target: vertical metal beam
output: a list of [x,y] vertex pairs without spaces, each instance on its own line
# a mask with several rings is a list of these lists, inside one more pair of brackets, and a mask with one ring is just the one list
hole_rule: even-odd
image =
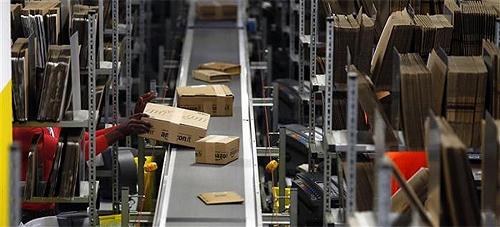
[[130,218],[129,211],[129,188],[127,187],[122,187],[121,192],[121,226],[124,227],[128,227]]
[[391,198],[390,191],[392,168],[390,163],[384,154],[386,149],[385,142],[385,125],[378,109],[375,116],[375,131],[374,138],[376,153],[376,180],[377,184],[376,189],[376,194],[374,200],[376,216],[377,226],[390,226],[389,215],[391,208]]
[[[99,43],[98,41],[99,47],[99,57],[99,61],[104,61],[104,16],[104,0],[98,0],[98,21],[99,39]],[[100,64],[98,64],[98,65],[100,69]],[[107,114],[106,117],[108,116]]]
[[298,195],[297,188],[291,188],[290,193],[290,226],[293,227],[297,227],[298,225]]
[[165,74],[165,50],[163,45],[159,46],[158,55],[158,75],[157,79],[160,85],[160,91],[159,91],[161,96],[159,97],[163,97],[164,92]]
[[96,120],[97,116],[96,109],[96,75],[95,71],[96,55],[95,51],[96,33],[96,16],[94,15],[88,17],[88,90],[88,112],[89,116],[88,123],[89,145],[89,204],[90,226],[99,226],[99,220],[96,207],[97,198],[96,177],[96,167],[94,162],[96,154]]
[[[311,32],[310,37],[310,78],[312,79],[313,76],[316,76],[316,53],[317,31],[317,11],[318,13],[317,6],[318,0],[311,0],[311,19],[310,28]],[[316,145],[315,141],[316,113],[316,94],[313,88],[311,83],[310,91],[309,112],[309,146],[310,148]],[[309,169],[310,171],[314,169],[312,160],[311,149],[309,152]]]
[[348,132],[347,155],[347,198],[346,211],[347,217],[352,217],[356,209],[356,165],[357,153],[356,149],[357,139],[357,123],[358,101],[358,95],[357,76],[358,76],[355,72],[349,71],[348,75],[347,114],[347,128]]
[[145,144],[144,139],[139,137],[138,140],[138,170],[137,174],[138,178],[138,193],[140,200],[144,194],[144,171],[145,155],[144,150]]
[[293,9],[295,4],[295,0],[289,0],[289,5],[288,9],[289,15],[289,53],[290,57],[289,66],[289,78],[294,78],[294,74],[295,70],[294,69],[295,63],[292,57],[295,58],[296,54],[296,49],[295,51],[296,45],[296,25],[295,12]]
[[21,185],[19,179],[21,179],[21,153],[20,148],[18,144],[14,143],[10,149],[10,159],[9,166],[10,172],[10,196],[11,194],[10,201],[10,222],[9,222],[11,226],[15,226],[19,224],[21,220]]
[[[118,103],[118,79],[119,81],[118,60],[119,56],[118,55],[119,36],[118,32],[119,16],[119,0],[112,0],[112,61],[112,120],[114,125],[118,124],[119,108]],[[118,180],[119,173],[118,150],[118,144],[114,143],[112,151],[112,196],[113,210],[117,213],[119,210],[119,178]]]
[[[139,64],[139,68],[138,72],[139,76],[139,81],[145,81],[145,59],[146,49],[145,38],[146,28],[145,30],[146,19],[145,10],[146,0],[140,0],[139,11],[139,43],[140,47]],[[139,94],[141,94],[145,93],[145,90],[144,83],[139,83]]]
[[285,202],[286,174],[286,128],[284,127],[280,127],[279,132],[279,139],[280,137],[279,146],[279,198],[279,211],[284,213],[285,209]]
[[273,86],[273,92],[272,96],[273,98],[272,115],[273,113],[272,122],[272,128],[273,132],[276,132],[278,130],[279,118],[279,85],[276,83],[274,83]]
[[[126,38],[125,59],[126,71],[125,69],[126,75],[125,85],[126,87],[126,111],[125,116],[128,116],[132,114],[132,76],[131,67],[132,69],[132,56],[131,54],[132,50],[131,46],[132,40],[132,7],[131,0],[126,0],[126,27],[127,25]],[[131,137],[127,135],[126,142],[127,147],[131,147]]]
[[[300,46],[299,44],[299,78],[299,94],[303,96],[305,88],[304,90],[305,71],[304,67],[305,57],[304,45],[302,42]],[[299,36],[304,36],[305,34],[305,0],[299,0]],[[300,113],[304,112],[301,108]],[[302,122],[303,118],[301,118]]]
[[327,20],[326,42],[327,46],[326,53],[326,70],[325,77],[326,81],[325,94],[324,118],[323,132],[325,135],[333,130],[333,125],[332,121],[333,113],[333,100],[334,78],[333,70],[334,64],[333,65],[334,51],[334,33],[333,18],[329,17]]
[[438,126],[438,118],[431,114],[426,123],[427,123],[426,127],[427,145],[426,149],[428,154],[429,174],[430,172],[428,192],[429,213],[431,217],[433,227],[434,226],[440,226],[441,198],[441,180],[440,182],[441,174],[441,156],[440,158],[441,135]]
[[[326,136],[332,132],[333,127],[332,122],[333,112],[333,90],[334,86],[333,73],[333,53],[334,49],[333,18],[327,18],[326,31],[326,42],[327,46],[326,51],[326,69],[325,76],[326,82],[324,104],[323,141],[324,152],[323,157],[324,166],[323,181],[324,186],[323,207],[323,226],[328,226],[329,222],[328,218],[331,212],[331,196],[330,192],[331,188],[331,175],[332,161],[331,157],[330,152],[326,143]],[[340,182],[341,177],[339,174],[338,181]]]

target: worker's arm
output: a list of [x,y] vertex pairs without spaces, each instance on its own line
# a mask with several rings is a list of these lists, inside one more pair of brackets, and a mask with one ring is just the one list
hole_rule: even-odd
[[[134,114],[129,120],[111,128],[113,130],[109,130],[105,133],[99,136],[96,136],[96,156],[106,150],[109,146],[126,137],[125,136],[142,134],[148,132],[151,127],[150,123],[149,123],[140,119],[143,117],[147,117],[148,115],[140,113],[142,114]],[[88,161],[89,155],[88,149],[89,145],[89,141],[87,138],[84,143],[85,151],[85,156]]]

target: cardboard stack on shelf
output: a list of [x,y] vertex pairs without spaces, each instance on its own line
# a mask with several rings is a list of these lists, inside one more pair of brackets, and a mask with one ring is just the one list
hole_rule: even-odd
[[446,118],[464,144],[469,147],[479,147],[480,143],[480,135],[481,121],[484,117],[485,107],[486,81],[488,71],[481,56],[452,56],[448,58],[448,69],[446,87]]
[[433,98],[432,82],[431,77],[431,72],[426,68],[425,64],[419,55],[414,53],[408,54],[398,54],[401,96],[401,115],[407,148],[419,150],[424,148],[425,121],[432,106]]

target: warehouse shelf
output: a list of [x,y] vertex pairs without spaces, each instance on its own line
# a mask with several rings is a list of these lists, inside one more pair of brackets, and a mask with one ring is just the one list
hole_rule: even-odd
[[24,200],[24,202],[31,203],[88,203],[89,201],[89,197],[87,196],[83,196],[85,197],[31,197],[30,199]]

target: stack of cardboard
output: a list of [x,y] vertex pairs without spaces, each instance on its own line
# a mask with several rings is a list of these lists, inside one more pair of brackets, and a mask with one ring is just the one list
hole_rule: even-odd
[[29,114],[29,106],[30,101],[35,102],[37,101],[30,99],[30,85],[34,85],[30,82],[29,61],[28,40],[23,38],[18,38],[14,44],[11,49],[12,73],[12,79],[13,83],[12,87],[13,101],[14,119],[18,121],[24,121],[28,120]]
[[429,56],[427,63],[427,67],[430,71],[432,76],[431,75],[432,93],[433,99],[432,109],[434,113],[440,116],[443,114],[443,102],[445,91],[445,87],[447,71],[447,57],[445,53],[440,50],[433,50]]
[[373,82],[378,90],[388,90],[392,88],[393,62],[393,49],[396,48],[401,53],[407,53],[410,51],[413,44],[412,39],[414,28],[415,27],[412,19],[406,10],[402,11],[398,11],[391,14],[385,26],[380,39],[375,50],[371,64],[371,71],[373,78]]
[[335,82],[345,84],[347,75],[346,70],[348,51],[349,49],[352,62],[361,71],[365,73],[369,72],[371,57],[371,52],[373,45],[374,29],[373,31],[374,23],[366,14],[359,14],[356,19],[352,14],[350,15],[333,15],[334,23],[334,50],[335,48],[334,57],[334,68]]
[[16,41],[18,37],[19,38],[22,37],[22,30],[21,17],[21,13],[22,5],[20,4],[11,4],[10,11],[11,32],[11,38],[12,42]]
[[487,69],[482,58],[478,56],[471,57],[467,56],[453,56],[448,58],[448,68],[446,94],[446,117],[450,124],[455,130],[458,136],[467,146],[478,147],[480,143],[480,126],[481,120],[484,116],[487,72]]
[[402,112],[401,116],[406,140],[406,145],[411,149],[423,149],[424,147],[425,121],[431,108],[433,99],[433,94],[431,78],[431,72],[426,67],[420,56],[414,53],[409,54],[398,54],[400,79],[401,83],[401,108]]
[[500,119],[500,57],[500,48],[496,47],[495,44],[489,41],[483,40],[483,58],[486,66],[488,70],[488,76],[486,100],[487,105],[486,107],[495,119]]
[[87,60],[88,50],[88,16],[96,14],[99,8],[95,6],[79,5],[74,5],[73,8],[72,25],[72,29],[71,34],[78,31],[78,40],[81,47],[79,59],[80,61],[80,66],[83,70],[87,67],[88,59]]
[[[439,225],[444,226],[478,226],[481,224],[479,203],[477,196],[477,192],[474,185],[471,167],[468,159],[466,155],[466,146],[460,139],[449,124],[444,119],[439,118],[437,122],[439,127],[441,144],[440,148],[441,182],[441,197],[440,201],[441,207],[441,219]],[[430,173],[438,173],[432,171]]]
[[446,13],[452,15],[452,23],[454,27],[452,49],[452,55],[457,55],[476,56],[481,55],[482,43],[482,39],[488,39],[493,40],[495,28],[495,20],[497,16],[497,12],[494,8],[479,1],[461,1],[460,7],[454,0],[446,0],[445,5],[445,9]]
[[446,19],[444,15],[415,15],[414,19],[416,27],[415,26],[414,45],[414,52],[419,53],[422,57],[426,57],[430,53],[433,48],[437,48],[441,47],[448,53],[449,53],[451,42],[452,37],[453,27],[450,22]]
[[21,12],[21,20],[23,25],[24,35],[26,37],[33,35],[36,40],[36,62],[36,66],[41,68],[45,67],[48,51],[47,45],[57,45],[60,31],[60,1],[28,1],[25,5]]
[[45,69],[42,87],[40,96],[40,100],[38,112],[38,120],[43,121],[58,121],[62,120],[65,109],[68,106],[67,99],[70,89],[68,89],[69,71],[70,67],[71,51],[69,46],[49,46],[48,59]]

